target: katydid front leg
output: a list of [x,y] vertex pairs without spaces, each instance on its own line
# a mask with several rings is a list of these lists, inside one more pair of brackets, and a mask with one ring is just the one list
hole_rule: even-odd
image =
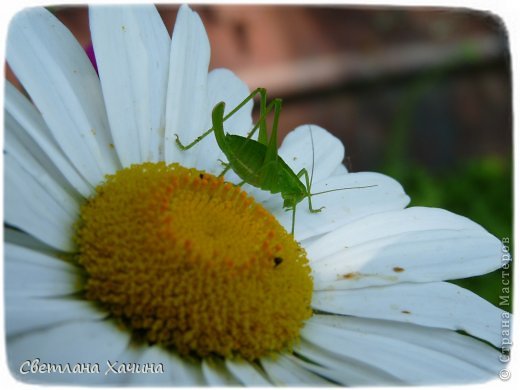
[[[267,91],[263,88],[257,88],[247,97],[229,113],[223,117],[222,122],[224,122],[237,112],[246,104],[251,100],[255,98],[255,96],[260,95],[261,97],[261,101],[264,102],[266,101]],[[183,145],[180,140],[178,134],[175,134],[176,139],[175,141],[178,147],[183,151],[190,149],[214,131],[214,127],[207,130],[193,141],[187,145]]]
[[306,195],[307,199],[308,197],[309,211],[312,213],[316,213],[320,212],[325,208],[324,206],[319,208],[320,209],[315,209],[312,207],[311,194],[311,185],[308,172],[305,168],[302,168],[302,169],[297,175],[298,178],[301,178],[301,176],[305,176],[307,194]]

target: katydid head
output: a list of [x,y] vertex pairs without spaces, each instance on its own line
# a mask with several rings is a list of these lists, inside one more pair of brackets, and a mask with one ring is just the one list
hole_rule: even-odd
[[[282,196],[284,200],[284,209],[292,209],[292,234],[294,234],[295,223],[296,205],[306,198],[308,199],[308,208],[311,213],[317,213],[321,211],[325,208],[324,206],[317,209],[313,208],[311,198],[314,196],[324,194],[331,192],[353,189],[358,189],[374,187],[377,185],[345,187],[312,193],[311,191],[313,179],[315,159],[313,134],[311,126],[309,124],[309,132],[312,150],[312,158],[311,173],[310,178],[307,170],[304,167],[296,176],[291,185],[287,185],[285,191],[282,192]],[[303,176],[305,180],[305,184],[299,180]],[[294,173],[292,173],[292,174],[294,178]]]
[[305,198],[306,195],[294,194],[292,194],[282,193],[283,203],[283,208],[286,210],[292,209]]

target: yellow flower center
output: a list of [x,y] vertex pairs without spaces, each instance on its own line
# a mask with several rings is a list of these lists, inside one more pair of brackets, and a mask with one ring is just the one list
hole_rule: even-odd
[[288,348],[298,337],[303,323],[311,314],[310,304],[312,289],[312,280],[305,252],[284,229],[271,214],[239,188],[212,175],[175,164],[146,163],[126,168],[107,178],[106,182],[97,187],[96,193],[82,208],[76,236],[79,250],[78,261],[85,269],[88,277],[85,283],[86,298],[99,303],[137,336],[151,343],[173,348],[183,355],[190,354],[201,357],[213,354],[225,357],[238,355],[247,359],[253,359]]

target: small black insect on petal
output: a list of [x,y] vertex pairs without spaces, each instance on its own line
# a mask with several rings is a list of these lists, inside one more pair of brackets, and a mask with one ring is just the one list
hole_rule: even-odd
[[200,179],[203,179],[204,178],[204,174],[200,173],[199,176]]
[[276,257],[274,258],[275,268],[279,266],[283,261],[284,260],[280,257]]

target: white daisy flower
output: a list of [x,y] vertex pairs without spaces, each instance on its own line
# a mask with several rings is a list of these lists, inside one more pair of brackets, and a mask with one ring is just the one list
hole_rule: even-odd
[[[286,137],[278,153],[295,172],[315,166],[313,192],[336,188],[377,185],[366,189],[331,192],[315,197],[315,205],[326,209],[311,215],[305,200],[298,205],[294,238],[289,234],[292,214],[283,210],[281,196],[243,186],[258,201],[213,176],[221,171],[224,156],[212,135],[188,151],[179,151],[174,142],[175,133],[184,141],[191,141],[211,126],[210,109],[222,100],[230,110],[248,96],[248,89],[230,70],[218,69],[208,72],[210,49],[199,15],[181,6],[171,40],[154,6],[90,8],[90,24],[100,77],[71,33],[46,9],[25,9],[10,24],[6,59],[30,97],[30,101],[7,82],[5,96],[5,279],[7,350],[11,372],[22,381],[44,383],[207,385],[356,385],[462,383],[489,380],[502,368],[499,358],[501,311],[474,293],[444,281],[478,275],[500,268],[501,243],[476,223],[438,208],[405,208],[410,200],[397,181],[377,173],[349,173],[343,165],[344,149],[339,140],[318,126],[301,126]],[[226,130],[243,135],[252,127],[251,102],[226,122]],[[227,180],[239,182],[231,171]]]

